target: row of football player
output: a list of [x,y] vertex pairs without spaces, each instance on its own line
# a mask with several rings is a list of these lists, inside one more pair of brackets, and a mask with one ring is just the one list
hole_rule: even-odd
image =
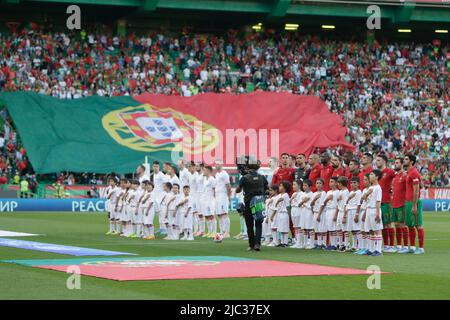
[[[266,216],[263,223],[264,245],[275,247],[288,247],[289,220],[288,207],[291,207],[291,217],[296,239],[291,248],[310,249],[322,249],[330,251],[351,252],[361,255],[381,256],[383,251],[382,247],[383,241],[382,235],[383,225],[381,206],[382,191],[378,182],[382,177],[382,173],[379,169],[364,175],[363,182],[365,187],[361,192],[359,177],[353,177],[349,180],[345,177],[332,177],[329,183],[330,189],[327,193],[323,189],[324,181],[321,177],[316,180],[316,192],[311,192],[312,184],[311,180],[304,180],[301,187],[298,181],[293,182],[293,194],[289,198],[290,186],[289,182],[283,182],[279,185],[272,185],[269,190],[270,196],[266,201]],[[409,253],[409,248],[399,245],[397,250],[387,252]],[[423,248],[420,253],[424,253]]]
[[216,165],[216,173],[211,166],[202,167],[193,165],[189,165],[189,170],[182,165],[180,169],[180,178],[176,177],[174,168],[170,166],[165,169],[168,174],[163,174],[159,169],[159,163],[155,162],[153,166],[153,183],[143,177],[141,183],[137,180],[121,179],[119,187],[113,178],[109,180],[109,186],[106,191],[107,207],[110,217],[110,231],[106,234],[118,234],[128,237],[142,237],[150,240],[155,238],[154,222],[155,214],[159,218],[160,234],[167,234],[166,240],[178,240],[183,233],[182,240],[193,240],[195,236],[214,238],[217,230],[217,220],[219,224],[220,234],[225,238],[230,238],[230,220],[228,215],[229,199],[231,193],[229,176],[222,168],[221,164]]

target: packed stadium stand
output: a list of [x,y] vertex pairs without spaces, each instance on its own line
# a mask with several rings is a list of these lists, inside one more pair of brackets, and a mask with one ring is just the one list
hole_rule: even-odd
[[[340,114],[348,128],[348,141],[356,145],[359,152],[384,150],[392,159],[396,154],[412,152],[418,155],[420,169],[425,186],[450,186],[449,156],[450,136],[449,120],[450,50],[448,31],[450,23],[450,9],[444,2],[420,3],[398,6],[398,0],[382,4],[382,29],[367,33],[365,22],[368,16],[365,5],[349,7],[344,1],[231,1],[218,12],[217,4],[225,1],[189,1],[189,5],[180,1],[123,1],[95,1],[96,6],[90,6],[91,1],[71,1],[90,11],[83,19],[83,29],[70,31],[62,26],[68,15],[64,12],[65,1],[60,1],[53,6],[42,1],[49,9],[46,15],[34,11],[37,1],[1,1],[0,27],[0,91],[33,91],[63,99],[76,99],[93,95],[103,96],[136,95],[144,92],[191,96],[208,92],[242,94],[258,90],[320,96],[332,111]],[[17,183],[24,174],[32,181],[37,181],[23,147],[6,110],[1,110],[0,183]],[[54,173],[67,184],[70,173]],[[25,12],[27,19],[19,18],[19,8]],[[288,21],[295,30],[286,30]],[[195,15],[198,9],[203,13],[202,18]],[[398,32],[400,28],[406,28],[412,32]]]

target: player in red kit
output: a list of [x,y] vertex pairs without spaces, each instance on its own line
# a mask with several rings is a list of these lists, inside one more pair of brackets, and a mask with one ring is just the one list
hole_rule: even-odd
[[330,158],[329,153],[325,152],[323,153],[322,153],[320,158],[322,166],[321,169],[320,177],[324,180],[324,186],[323,188],[326,193],[330,190],[329,183],[330,180],[333,175],[333,168],[330,163]]
[[344,169],[341,164],[341,160],[340,156],[336,155],[333,155],[331,158],[330,162],[333,169],[333,171],[332,176],[339,177],[345,176],[345,172]]
[[[421,177],[415,166],[416,162],[416,156],[410,154],[405,156],[403,163],[407,176],[406,182],[405,207],[405,223],[409,230],[409,253],[420,254],[424,254],[424,230],[422,226],[422,202],[419,198],[420,191]],[[415,248],[416,240],[416,230],[417,230],[419,242],[419,248]]]
[[[392,208],[392,222],[396,224],[396,228],[397,248],[398,252],[405,251],[405,253],[408,251],[409,235],[408,229],[404,223],[405,221],[405,204],[406,182],[406,174],[403,169],[403,157],[396,157],[394,164],[394,170],[396,173],[392,183],[392,200],[391,204]],[[402,239],[403,241],[403,247],[402,244]]]
[[395,171],[387,167],[388,157],[384,154],[379,154],[376,158],[376,164],[377,168],[382,172],[382,176],[379,182],[382,192],[381,208],[382,216],[383,228],[382,233],[383,237],[384,247],[383,251],[389,253],[393,253],[397,251],[395,248],[395,230],[392,221],[391,196],[392,182],[395,176]]
[[368,174],[373,171],[372,162],[373,162],[373,158],[372,154],[368,153],[364,153],[361,158],[361,162],[362,168],[360,171],[359,175],[360,181],[360,189],[363,190],[364,190],[365,187],[363,182],[364,178],[365,175]]
[[350,179],[354,177],[358,177],[359,179],[359,175],[360,171],[359,172],[360,165],[359,161],[357,159],[354,159],[350,160],[349,164],[346,169],[345,171],[345,175],[350,182]]
[[316,192],[317,191],[316,186],[316,182],[318,178],[320,178],[321,169],[321,165],[319,163],[319,155],[317,154],[311,154],[308,159],[308,163],[310,167],[309,180],[311,180],[313,186],[311,190],[312,192]]

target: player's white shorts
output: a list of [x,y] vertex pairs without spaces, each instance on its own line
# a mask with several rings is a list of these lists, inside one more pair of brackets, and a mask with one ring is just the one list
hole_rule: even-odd
[[[149,211],[147,206],[142,208],[143,218],[143,224],[146,225],[153,225],[154,221],[155,211],[153,206],[152,206]],[[146,214],[148,209],[148,214]]]
[[182,213],[183,219],[183,223],[182,228],[185,229],[193,229],[193,214],[191,211],[185,218],[185,212]]
[[184,224],[184,213],[182,213],[182,210],[177,210],[176,215],[175,223],[174,223],[175,225],[180,227],[181,228]]
[[334,221],[334,217],[336,212],[336,208],[331,208],[333,209],[326,209],[326,214],[324,218],[326,219],[326,225],[327,231],[336,231],[337,226],[336,225],[336,221]]
[[127,207],[128,207],[125,203],[122,207],[121,205],[120,220],[126,222],[130,221],[129,220],[128,218]]
[[143,209],[144,209],[143,207],[139,207],[139,209],[137,211],[137,215],[135,215],[135,218],[134,223],[138,224],[142,224],[143,222]]
[[154,199],[154,208],[155,212],[160,212],[162,210],[161,205],[162,198],[164,197],[164,194],[159,192],[158,193],[154,193],[154,191],[152,192]]
[[192,197],[192,213],[197,213],[201,210],[200,205],[200,199],[199,201],[200,196],[198,194],[194,194]]
[[344,212],[340,210],[338,212],[336,226],[336,230],[348,231],[344,229],[344,228],[348,227],[346,225],[344,226],[342,221],[343,219]]
[[175,225],[176,223],[176,212],[173,210],[169,209],[168,212],[167,223],[170,225]]
[[277,231],[279,232],[286,233],[290,231],[289,224],[289,216],[287,212],[278,212],[277,215]]
[[116,211],[114,206],[110,205],[109,208],[109,219],[111,220],[115,220],[116,218]]
[[218,194],[216,197],[216,214],[219,215],[230,212],[229,211],[229,199],[227,194]]
[[319,214],[319,212],[315,212],[314,215],[314,228],[315,232],[319,233],[323,233],[327,232],[326,221],[325,217],[326,213],[325,210],[322,214],[319,222],[317,222],[317,218]]
[[211,199],[202,199],[201,202],[201,211],[205,217],[212,216],[215,214],[215,199],[213,198],[209,198]]
[[116,212],[116,216],[118,220],[122,221],[126,221],[126,214],[124,213],[125,211],[125,206],[121,207],[123,206],[120,204],[118,204],[118,208]]
[[127,212],[128,220],[126,221],[129,221],[133,223],[135,223],[137,215],[136,214],[136,207],[134,206],[128,205],[127,208]]
[[292,206],[294,207],[291,207],[291,214],[292,224],[294,228],[301,228],[301,208],[296,206]]
[[359,215],[358,222],[355,223],[354,220],[356,213],[356,209],[348,209],[347,212],[347,228],[349,229],[344,231],[359,231],[361,227],[361,218]]
[[371,231],[378,231],[383,229],[383,224],[381,220],[381,213],[380,216],[380,222],[376,223],[376,208],[367,208],[366,215],[366,217],[364,225],[364,231],[368,232]]
[[301,208],[300,221],[300,228],[306,230],[312,230],[314,227],[314,217],[312,212],[311,209],[307,208]]
[[271,229],[277,229],[278,223],[278,215],[280,214],[276,213],[273,220],[274,221],[270,221],[270,216],[269,218],[269,222]]

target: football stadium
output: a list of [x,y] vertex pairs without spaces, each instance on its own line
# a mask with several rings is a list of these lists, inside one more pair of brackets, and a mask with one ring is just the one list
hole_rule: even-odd
[[[450,37],[450,2],[443,0],[261,0],[231,1],[209,0],[0,0],[0,300],[446,300],[450,299]],[[264,314],[263,305],[254,310],[232,309],[237,315]],[[199,310],[173,310],[174,315],[196,314]]]

